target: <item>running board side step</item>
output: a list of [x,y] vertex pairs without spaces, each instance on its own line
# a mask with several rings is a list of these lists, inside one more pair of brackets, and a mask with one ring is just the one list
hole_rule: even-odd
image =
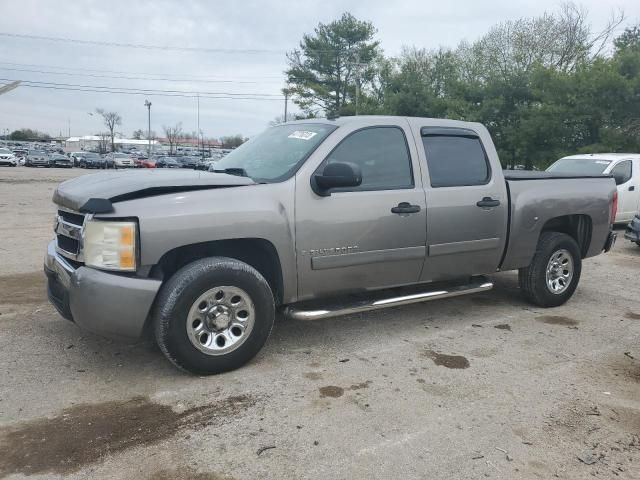
[[471,283],[450,288],[426,291],[405,295],[366,300],[361,300],[350,303],[346,302],[341,304],[327,306],[327,309],[304,309],[302,305],[291,304],[284,309],[284,315],[295,320],[316,320],[364,312],[386,308],[470,294],[487,291],[493,289],[493,282],[484,276],[472,277]]

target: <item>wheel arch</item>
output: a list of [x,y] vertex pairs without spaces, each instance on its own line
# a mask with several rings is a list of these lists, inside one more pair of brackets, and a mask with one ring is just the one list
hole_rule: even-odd
[[564,233],[572,237],[578,245],[583,259],[585,258],[589,249],[591,243],[593,224],[591,217],[584,214],[573,214],[554,217],[547,220],[540,231],[540,235],[546,232],[557,232]]
[[166,252],[151,269],[149,273],[150,277],[166,281],[184,266],[192,262],[206,257],[219,256],[233,258],[245,262],[257,270],[265,278],[272,290],[276,304],[282,304],[284,285],[281,263],[278,253],[272,242],[262,238],[239,238],[212,241],[182,245]]

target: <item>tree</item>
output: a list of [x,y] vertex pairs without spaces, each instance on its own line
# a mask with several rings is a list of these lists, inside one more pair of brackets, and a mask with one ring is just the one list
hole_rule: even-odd
[[10,140],[20,141],[39,140],[49,140],[52,138],[47,134],[33,129],[23,128],[18,130],[13,131],[9,136]]
[[111,141],[111,151],[115,151],[115,130],[116,126],[120,126],[122,123],[122,119],[120,115],[116,112],[108,112],[101,108],[97,108],[95,112],[102,116],[104,124],[108,129]]
[[170,147],[169,154],[176,153],[178,143],[182,136],[182,123],[180,122],[173,126],[163,126],[164,133]]
[[244,138],[239,134],[231,136],[225,136],[220,138],[221,147],[227,149],[235,148],[241,145],[248,139]]
[[640,24],[639,24],[632,27],[628,27],[620,36],[615,39],[614,44],[616,48],[617,54],[624,51],[635,50],[640,50]]
[[340,19],[327,24],[320,23],[311,35],[305,34],[298,48],[287,54],[288,68],[286,72],[289,92],[293,97],[293,101],[307,114],[315,114],[321,112],[328,114],[340,114],[351,113],[351,109],[346,108],[355,101],[356,81],[364,90],[371,83],[375,75],[374,60],[380,55],[379,42],[373,39],[377,31],[370,22],[360,21],[349,13],[344,13]]
[[139,130],[135,130],[132,135],[133,139],[139,140],[145,138],[145,134],[142,129],[137,129]]
[[98,144],[99,153],[102,154],[107,153],[109,150],[110,132],[101,132],[96,135],[99,137]]

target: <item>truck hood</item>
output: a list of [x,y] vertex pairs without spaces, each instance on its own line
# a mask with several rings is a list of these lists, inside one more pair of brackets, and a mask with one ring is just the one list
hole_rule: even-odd
[[64,182],[58,186],[53,195],[53,202],[60,206],[83,213],[108,213],[113,212],[113,203],[128,200],[178,192],[250,185],[256,183],[249,178],[220,173],[216,173],[191,170],[146,170],[140,170],[117,172],[106,172],[78,177]]

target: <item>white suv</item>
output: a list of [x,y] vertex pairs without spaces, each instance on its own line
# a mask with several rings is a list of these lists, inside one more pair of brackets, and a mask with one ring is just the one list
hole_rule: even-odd
[[14,167],[17,166],[17,160],[14,154],[11,150],[4,148],[0,148],[0,165],[10,166]]

